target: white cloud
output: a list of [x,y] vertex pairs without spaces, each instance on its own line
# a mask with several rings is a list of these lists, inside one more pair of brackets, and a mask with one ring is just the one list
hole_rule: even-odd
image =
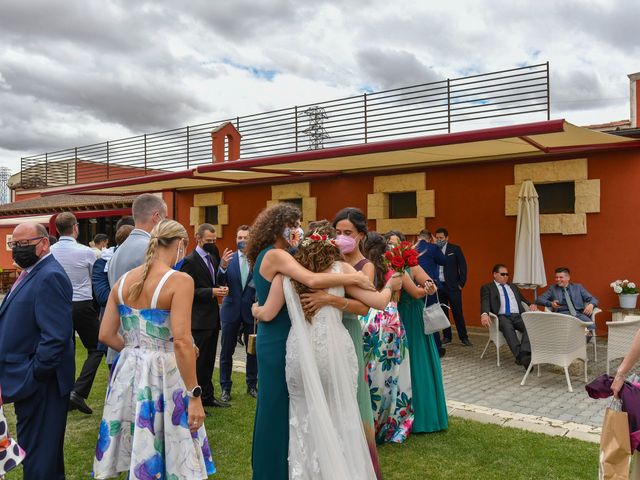
[[553,118],[565,118],[580,125],[629,118],[627,74],[639,70],[640,45],[632,40],[636,21],[640,16],[640,3],[602,0],[557,2],[544,0],[534,3],[523,0],[425,2],[369,0],[365,1],[219,0],[132,2],[121,0],[70,0],[65,3],[35,0],[24,2],[3,1],[0,32],[0,164],[19,170],[19,156],[164,129],[358,94],[368,88],[388,88],[550,61]]

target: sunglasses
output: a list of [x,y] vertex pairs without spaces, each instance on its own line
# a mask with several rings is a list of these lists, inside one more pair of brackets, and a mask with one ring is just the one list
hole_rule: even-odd
[[499,273],[500,276],[507,277],[509,276],[509,273]]

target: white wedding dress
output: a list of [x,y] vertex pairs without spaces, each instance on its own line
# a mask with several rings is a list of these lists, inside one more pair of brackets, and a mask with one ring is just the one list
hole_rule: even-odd
[[[290,398],[289,421],[289,480],[322,480],[370,480],[376,478],[360,417],[356,396],[358,365],[353,343],[342,323],[342,312],[334,307],[325,306],[316,313],[311,324],[305,320],[299,297],[289,278],[285,277],[283,283],[285,299],[292,324],[286,347],[286,378]],[[344,296],[344,288],[335,287],[328,290],[331,295]],[[340,263],[335,262],[331,272],[341,272]]]

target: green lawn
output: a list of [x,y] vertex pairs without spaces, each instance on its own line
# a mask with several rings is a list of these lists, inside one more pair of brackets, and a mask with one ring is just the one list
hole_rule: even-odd
[[[386,480],[401,480],[444,479],[448,480],[543,479],[579,479],[596,478],[597,470],[598,446],[593,444],[459,419],[454,417],[450,422],[449,432],[426,435],[411,435],[405,444],[379,446],[380,463]],[[212,478],[227,479],[247,479],[251,477],[250,458],[255,400],[247,396],[243,374],[234,374],[233,407],[226,409],[209,409],[210,414],[205,423],[218,473]],[[107,373],[106,368],[100,368],[89,402],[95,413],[89,417],[76,411],[69,413],[65,447],[67,479],[89,479],[106,383]],[[11,433],[15,431],[11,405],[7,406]],[[7,476],[8,480],[22,479],[21,468]],[[80,349],[77,363],[80,367],[85,357]]]

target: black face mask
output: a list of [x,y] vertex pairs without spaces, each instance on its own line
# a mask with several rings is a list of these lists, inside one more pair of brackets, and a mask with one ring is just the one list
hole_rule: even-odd
[[36,264],[39,259],[36,253],[36,245],[30,245],[26,246],[16,246],[12,249],[12,253],[13,259],[17,265],[24,269],[28,268]]
[[217,247],[216,244],[210,243],[205,243],[202,247],[204,251],[211,255],[215,256],[219,256],[219,252]]

